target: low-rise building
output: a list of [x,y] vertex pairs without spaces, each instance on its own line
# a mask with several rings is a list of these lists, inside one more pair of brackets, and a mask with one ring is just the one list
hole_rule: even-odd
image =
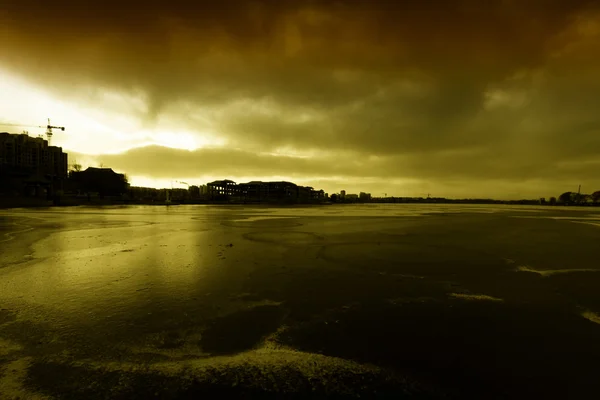
[[208,197],[213,200],[223,200],[238,195],[239,189],[238,185],[234,181],[228,180],[217,180],[207,184],[207,189]]
[[175,188],[171,189],[167,189],[169,192],[169,196],[172,201],[184,202],[190,199],[190,193],[188,189],[182,188]]
[[300,202],[305,202],[309,201],[312,197],[312,193],[313,189],[312,187],[304,186],[298,186],[297,197]]
[[325,194],[324,190],[315,190],[311,188],[311,199],[314,200],[318,201],[325,200],[326,197]]
[[129,185],[124,174],[117,173],[110,168],[102,168],[90,167],[83,171],[71,171],[68,182],[68,188],[73,191],[81,193],[97,193],[101,196],[119,196],[128,193]]
[[153,202],[158,201],[160,192],[159,189],[154,188],[142,187],[129,187],[128,194],[130,199],[136,201]]
[[345,200],[350,202],[357,201],[359,199],[359,195],[357,194],[346,194],[345,196]]
[[241,184],[240,185],[240,196],[244,201],[257,202],[295,201],[298,197],[298,191],[299,187],[294,183],[283,181],[266,182],[260,181],[253,181]]
[[199,199],[200,197],[200,190],[199,186],[194,185],[190,185],[188,189],[190,198],[193,199]]
[[[230,180],[214,181],[207,184],[208,198],[212,200],[227,201],[259,202],[290,203],[309,203],[317,201],[321,201],[325,199],[325,194],[323,190],[315,190],[311,187],[299,186],[291,182],[283,181],[252,181],[238,184]],[[202,186],[199,191],[202,193]]]

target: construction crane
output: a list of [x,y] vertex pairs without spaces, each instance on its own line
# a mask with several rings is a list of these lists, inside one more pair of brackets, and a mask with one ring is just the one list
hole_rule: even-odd
[[50,122],[50,118],[48,118],[48,123],[46,127],[46,134],[48,142],[49,146],[50,145],[52,136],[53,134],[53,129],[58,129],[62,131],[65,131],[65,127],[53,126],[52,126]]
[[188,184],[188,183],[176,180],[171,180],[171,189],[173,189],[173,183],[175,183],[184,184],[188,186],[189,189],[190,184]]
[[48,142],[49,146],[51,143],[51,139],[53,135],[53,129],[58,129],[62,131],[65,131],[65,127],[55,126],[51,125],[50,120],[50,118],[48,118],[48,122],[46,126],[37,126],[24,124],[4,123],[0,123],[1,126],[8,126],[27,127],[46,128],[46,132],[45,132]]

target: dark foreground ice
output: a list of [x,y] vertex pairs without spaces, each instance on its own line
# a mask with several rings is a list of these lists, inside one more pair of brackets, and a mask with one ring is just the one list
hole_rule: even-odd
[[221,397],[298,398],[314,397],[415,398],[598,398],[600,384],[600,214],[597,209],[422,205],[367,205],[293,208],[191,206],[79,208],[0,210],[0,398],[128,399]]

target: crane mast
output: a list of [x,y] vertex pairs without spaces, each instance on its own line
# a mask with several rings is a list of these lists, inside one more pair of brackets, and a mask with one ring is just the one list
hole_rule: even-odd
[[[58,129],[62,131],[65,131],[65,127],[51,125],[50,120],[50,118],[48,118],[48,122],[46,126],[37,126],[24,124],[6,123],[0,123],[0,126],[8,126],[25,127],[46,128],[45,135],[46,133],[47,140],[49,145],[51,144],[51,140],[53,135],[53,129]],[[23,132],[24,134],[28,134],[28,132],[24,130]]]
[[48,144],[49,145],[51,145],[51,141],[53,134],[53,129],[58,129],[64,131],[65,129],[65,127],[53,126],[50,122],[50,118],[48,118],[48,123],[46,127],[46,133]]

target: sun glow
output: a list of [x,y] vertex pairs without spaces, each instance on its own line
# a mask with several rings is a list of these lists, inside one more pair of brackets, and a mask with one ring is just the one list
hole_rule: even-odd
[[42,135],[49,116],[53,124],[66,127],[65,131],[55,131],[52,144],[73,152],[92,155],[120,153],[133,148],[151,144],[180,149],[195,150],[199,148],[221,146],[227,143],[215,133],[207,132],[196,132],[173,125],[168,121],[160,121],[152,127],[144,126],[144,106],[143,97],[117,93],[106,89],[89,89],[81,88],[76,92],[81,101],[77,102],[69,102],[43,91],[0,69],[0,111],[0,131],[16,133],[26,130],[33,136]]

